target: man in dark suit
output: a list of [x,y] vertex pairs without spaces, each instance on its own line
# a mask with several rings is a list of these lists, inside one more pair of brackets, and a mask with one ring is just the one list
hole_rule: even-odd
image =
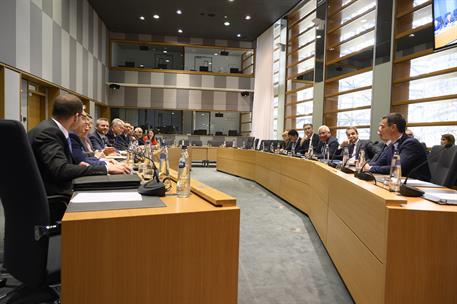
[[327,125],[323,125],[318,130],[319,134],[319,138],[320,140],[316,149],[315,150],[315,155],[319,158],[323,158],[327,157],[324,154],[325,147],[328,147],[328,155],[330,159],[334,156],[338,149],[339,144],[337,139],[335,137],[331,136],[330,130]]
[[69,132],[78,124],[79,118],[83,110],[82,102],[79,98],[73,95],[68,94],[58,96],[54,102],[51,119],[43,121],[29,132],[29,139],[48,195],[71,195],[72,191],[72,180],[78,177],[92,175],[101,175],[109,173],[123,173],[129,171],[125,168],[119,167],[110,164],[106,165],[92,166],[83,162],[76,164],[73,161],[71,151],[71,142],[69,136]]
[[370,160],[374,155],[377,151],[377,147],[375,148],[372,143],[368,140],[364,140],[359,138],[358,131],[356,127],[348,127],[346,130],[347,139],[341,143],[337,153],[335,159],[342,159],[344,148],[347,147],[349,154],[349,163],[355,163],[355,161],[359,159],[360,152],[361,150],[365,151],[365,156],[366,160]]
[[313,150],[317,148],[319,141],[319,136],[315,133],[313,131],[313,125],[309,123],[303,125],[303,127],[305,135],[303,139],[300,142],[300,150],[307,152],[309,149],[310,141],[313,148]]
[[114,147],[119,150],[127,150],[129,145],[126,141],[123,135],[124,133],[124,123],[120,118],[116,118],[112,120],[111,127],[107,134],[108,141],[110,146]]
[[134,133],[134,137],[136,138],[138,145],[144,145],[143,132],[142,128],[138,127],[136,129],[135,127]]
[[288,135],[289,141],[287,145],[285,150],[297,153],[300,152],[301,152],[299,144],[301,139],[300,138],[298,132],[294,129],[288,131]]
[[105,118],[99,118],[96,122],[96,130],[92,133],[89,136],[92,146],[93,151],[99,150],[97,151],[102,151],[106,148],[108,144],[108,140],[107,136],[106,136],[109,130],[109,123],[107,119]]
[[[385,149],[381,156],[375,161],[364,167],[364,170],[368,170],[373,173],[388,174],[390,171],[391,161],[395,151],[397,151],[400,155],[401,167],[403,176],[410,174],[411,170],[425,162],[427,158],[426,152],[420,142],[413,138],[409,137],[404,133],[406,128],[406,121],[400,113],[392,113],[382,118],[380,125],[381,137],[390,140],[390,144]],[[426,181],[430,180],[430,172],[427,164],[426,163],[411,174],[412,178],[420,179]]]

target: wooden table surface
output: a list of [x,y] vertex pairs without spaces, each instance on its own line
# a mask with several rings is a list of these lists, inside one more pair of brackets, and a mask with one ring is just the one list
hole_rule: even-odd
[[237,302],[240,211],[234,198],[196,181],[192,181],[193,193],[187,198],[177,198],[175,184],[169,194],[161,199],[167,206],[158,208],[146,208],[80,212],[67,212],[62,221],[62,303],[111,303],[185,303],[206,304],[221,303],[233,304]]
[[457,279],[457,206],[446,206],[433,203],[421,198],[408,198],[392,193],[369,182],[362,181],[319,162],[250,150],[242,150],[230,148],[219,148],[218,153],[217,170],[229,173],[255,181],[308,215],[352,296],[357,303],[457,303],[457,292],[455,286]]

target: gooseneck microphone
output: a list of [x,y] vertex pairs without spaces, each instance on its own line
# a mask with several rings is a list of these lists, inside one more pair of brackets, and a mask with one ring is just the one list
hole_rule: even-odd
[[432,159],[427,159],[411,170],[407,175],[404,181],[400,186],[400,194],[407,197],[418,197],[422,196],[425,192],[415,187],[407,185],[407,182],[410,176],[430,161],[433,161],[437,159],[441,156],[442,151],[452,146],[450,144],[446,144]]

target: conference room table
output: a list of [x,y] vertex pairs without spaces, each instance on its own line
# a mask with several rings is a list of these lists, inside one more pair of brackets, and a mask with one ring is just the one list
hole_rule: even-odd
[[[172,188],[165,197],[160,198],[166,207],[74,212],[66,212],[62,220],[62,250],[61,273],[62,291],[61,298],[63,304],[82,304],[95,303],[100,304],[151,303],[232,304],[237,303],[240,209],[236,205],[236,199],[226,194],[193,179],[191,183],[192,194],[187,198],[177,198],[176,193],[176,184],[172,181]],[[170,169],[170,176],[176,181],[177,173]]]
[[[218,147],[202,146],[189,146],[188,149],[189,156],[192,162],[201,162],[206,165],[210,162],[217,162],[217,155]],[[181,147],[168,147],[169,162],[171,168],[177,168],[180,156],[181,151]]]
[[439,205],[420,198],[408,198],[388,191],[370,182],[363,181],[320,162],[258,151],[227,148],[219,148],[217,170],[248,179],[256,182],[308,215],[328,253],[356,303],[457,303],[457,206]]

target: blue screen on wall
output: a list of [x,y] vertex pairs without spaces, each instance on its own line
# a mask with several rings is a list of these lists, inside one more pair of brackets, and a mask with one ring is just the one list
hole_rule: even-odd
[[457,44],[457,0],[434,0],[433,3],[434,32],[434,48],[437,49]]

